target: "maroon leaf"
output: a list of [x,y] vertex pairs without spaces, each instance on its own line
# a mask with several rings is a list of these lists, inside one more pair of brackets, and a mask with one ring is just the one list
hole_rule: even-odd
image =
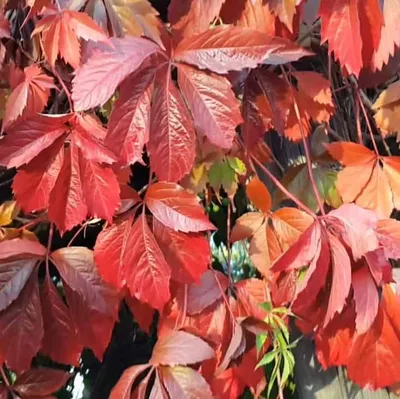
[[86,304],[91,309],[106,315],[116,316],[118,314],[119,302],[118,296],[115,291],[103,282],[95,266],[93,256],[93,252],[87,248],[83,247],[68,247],[57,250],[51,254],[51,260],[56,266],[62,278],[67,284]]
[[211,143],[223,148],[231,148],[234,139],[236,134],[236,127],[243,122],[240,112],[239,103],[232,90],[229,82],[225,77],[219,76],[213,73],[200,71],[192,67],[184,65],[178,65],[178,83],[188,106],[194,118],[197,131],[201,134],[207,136]]
[[171,278],[176,281],[187,284],[195,282],[199,283],[202,275],[206,271],[211,260],[211,254],[209,244],[205,236],[194,233],[187,234],[176,231],[165,226],[154,218],[153,223],[153,230],[154,234],[167,262],[171,268]]
[[221,298],[228,285],[227,278],[221,272],[209,270],[202,276],[199,284],[194,283],[188,286],[187,293],[187,311],[189,315],[194,315],[202,312],[206,308],[214,303]]
[[204,212],[203,208],[199,203],[196,195],[184,189],[176,183],[158,182],[148,188],[145,199],[145,203],[156,218],[167,227],[185,232],[197,232],[216,228],[209,221]]
[[141,160],[144,145],[148,143],[149,135],[150,105],[153,88],[154,75],[155,71],[154,67],[148,67],[140,70],[125,81],[121,87],[120,95],[115,104],[109,120],[109,129],[105,141],[106,146],[119,156],[122,165],[129,165]]
[[74,291],[66,284],[64,287],[67,302],[69,306],[73,321],[73,323],[80,341],[83,346],[92,349],[96,357],[101,361],[103,358],[104,353],[109,344],[114,326],[118,318],[118,313],[110,314],[101,313],[87,303]]
[[125,300],[129,308],[132,313],[135,320],[139,325],[140,329],[144,331],[148,334],[150,334],[151,325],[153,321],[154,315],[154,309],[149,306],[149,305],[142,303],[135,298],[128,295]]
[[208,29],[210,24],[218,15],[225,0],[172,0],[168,9],[168,19],[172,26],[174,34],[179,33],[179,36],[188,37],[202,32]]
[[181,96],[170,75],[170,66],[168,64],[158,69],[155,79],[154,99],[151,110],[150,135],[150,139],[148,144],[151,160],[151,164],[157,176],[160,180],[173,181],[178,181],[190,171],[193,165],[195,156],[195,137],[194,130],[190,116]]
[[56,288],[52,282],[49,276],[47,276],[40,292],[41,303],[43,316],[44,332],[43,345],[40,351],[52,358],[56,362],[78,366],[79,362],[80,356],[83,348],[78,338],[69,309],[61,298]]
[[215,354],[213,349],[204,341],[196,336],[183,331],[172,331],[171,333],[159,339],[154,347],[152,356],[149,362],[150,364],[155,366],[162,365],[168,365],[172,366],[177,365],[184,365],[197,363],[210,358],[214,357]]
[[52,144],[58,138],[64,134],[66,130],[64,123],[67,119],[66,117],[54,117],[40,115],[36,117],[17,124],[11,129],[7,131],[7,135],[1,140],[0,153],[0,165],[4,166],[8,168],[18,167],[29,162],[41,152]]
[[105,103],[113,94],[120,83],[130,74],[140,67],[144,60],[152,54],[160,50],[158,45],[146,39],[138,37],[128,36],[122,39],[116,38],[110,39],[112,45],[109,49],[95,52],[84,65],[77,70],[73,83],[73,89],[72,96],[76,111],[83,111]]
[[43,259],[46,253],[46,248],[37,241],[24,239],[16,238],[14,239],[7,240],[0,242],[0,261],[8,260],[6,259],[10,258],[19,259],[30,258],[40,260],[38,259]]
[[71,376],[70,374],[65,371],[47,368],[33,368],[19,375],[16,382],[12,387],[13,390],[24,397],[40,396],[45,396],[54,393],[64,386],[65,384]]
[[43,325],[39,294],[39,287],[36,273],[33,273],[18,298],[5,310],[0,313],[0,358],[4,360],[9,368],[15,371],[20,372],[30,369],[32,359],[38,351],[41,345],[43,337]]

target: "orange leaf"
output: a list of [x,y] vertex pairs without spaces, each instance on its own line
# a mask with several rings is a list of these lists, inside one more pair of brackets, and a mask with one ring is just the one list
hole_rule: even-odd
[[246,191],[247,195],[256,207],[265,213],[268,213],[271,208],[272,199],[270,193],[265,185],[258,177],[254,177],[248,185],[247,184]]

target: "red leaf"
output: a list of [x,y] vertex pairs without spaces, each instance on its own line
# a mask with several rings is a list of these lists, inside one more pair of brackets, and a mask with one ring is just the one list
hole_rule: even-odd
[[211,385],[212,391],[215,397],[219,399],[238,398],[241,396],[246,387],[246,383],[239,378],[238,377],[235,366],[227,369],[222,373],[215,376],[211,381]]
[[321,40],[324,42],[328,40],[330,51],[335,53],[335,57],[340,60],[342,64],[346,67],[349,72],[358,75],[362,67],[362,39],[360,33],[360,18],[358,13],[357,0],[334,0],[326,2],[322,0],[319,13],[320,14],[322,23],[321,34]]
[[381,286],[385,284],[393,282],[392,269],[391,265],[385,256],[385,252],[384,248],[380,248],[372,252],[370,252],[365,255],[365,259],[369,268],[371,274],[374,280],[376,285]]
[[328,305],[326,312],[324,323],[325,327],[333,317],[336,312],[341,313],[346,302],[351,286],[351,265],[349,256],[344,246],[337,237],[329,233],[329,244],[331,253],[332,271],[332,280]]
[[105,280],[120,289],[125,286],[129,288],[131,295],[157,309],[161,310],[170,297],[169,284],[171,271],[147,223],[145,216],[141,215],[132,226],[130,220],[105,230],[100,234],[96,244],[95,253],[100,273]]
[[234,139],[236,135],[236,126],[242,123],[242,119],[239,107],[239,103],[232,90],[229,81],[225,77],[219,76],[211,72],[201,71],[189,66],[183,64],[178,66],[178,82],[181,90],[195,121],[197,132],[209,139],[211,143],[222,148],[231,148]]
[[206,31],[211,23],[219,14],[221,7],[225,0],[172,0],[168,9],[168,19],[172,26],[174,34],[179,34],[179,37],[188,37]]
[[108,167],[103,166],[98,163],[87,160],[81,156],[80,161],[80,170],[83,194],[88,212],[91,216],[100,218],[112,223],[112,219],[115,212],[118,208],[120,204],[120,199],[119,195],[120,191],[119,184],[113,171]]
[[71,376],[70,374],[65,371],[47,368],[33,368],[19,375],[16,382],[12,387],[13,390],[24,397],[41,396],[51,395],[63,387]]
[[69,10],[65,10],[57,11],[53,9],[48,9],[48,13],[42,20],[38,22],[35,29],[32,33],[32,36],[42,32],[42,48],[49,64],[54,68],[58,54],[75,69],[79,67],[80,61],[80,46],[78,38],[95,41],[108,41],[107,37],[97,24],[85,13]]
[[23,211],[27,212],[33,212],[48,208],[50,194],[55,184],[63,163],[64,149],[63,151],[64,141],[64,137],[60,137],[45,151],[42,152],[26,165],[20,168],[14,178],[12,188],[17,201]]
[[276,272],[287,270],[299,269],[309,264],[316,255],[319,242],[321,238],[321,227],[319,222],[315,222],[303,232],[296,242],[279,258],[273,263],[272,270]]
[[237,302],[235,312],[238,317],[246,317],[251,316],[263,320],[267,316],[265,309],[261,308],[261,304],[267,302],[267,285],[265,281],[254,278],[248,278],[235,284]]
[[63,123],[66,118],[44,116],[40,116],[18,123],[12,129],[8,129],[7,134],[1,141],[0,152],[0,165],[9,168],[18,167],[29,162],[41,152],[52,144],[58,138],[63,135],[66,129]]
[[172,331],[170,334],[159,339],[154,347],[152,356],[149,363],[155,366],[162,365],[168,365],[172,366],[179,365],[184,365],[198,363],[215,356],[213,349],[204,341],[196,336],[183,331]]
[[371,389],[377,389],[389,386],[399,381],[400,365],[400,360],[398,356],[400,352],[400,312],[399,299],[394,293],[391,287],[387,285],[384,289],[381,305],[376,318],[370,329],[366,334],[358,336],[354,341],[347,366],[348,377],[357,384],[362,387],[367,387]]
[[172,229],[187,232],[196,232],[216,229],[205,215],[203,207],[199,203],[196,195],[184,189],[176,183],[158,182],[149,187],[146,194],[145,203],[156,218],[166,226]]
[[67,285],[64,285],[64,288],[67,302],[69,306],[73,321],[74,326],[82,346],[92,349],[96,357],[101,361],[102,361],[104,353],[109,344],[114,326],[118,318],[118,313],[110,314],[100,313]]
[[262,0],[227,0],[223,6],[220,15],[225,24],[229,24],[233,23],[236,25],[244,27],[248,27],[264,32],[270,36],[274,36],[275,32],[275,17],[271,11],[269,2],[267,3]]
[[109,120],[109,129],[105,141],[106,146],[119,156],[122,165],[134,164],[136,162],[142,160],[143,145],[147,144],[149,137],[149,127],[151,99],[153,90],[153,84],[155,71],[154,67],[147,67],[139,70],[125,81],[121,87],[119,97],[115,104]]
[[78,296],[84,301],[87,306],[94,310],[105,315],[109,315],[117,317],[119,305],[119,299],[115,291],[103,282],[95,266],[92,251],[84,247],[68,247],[56,250],[51,255],[51,260],[56,266],[61,276],[70,288],[75,291]]
[[54,186],[50,194],[49,203],[49,218],[54,222],[61,233],[70,230],[76,225],[81,223],[86,217],[88,213],[87,205],[84,200],[84,194],[82,188],[82,179],[80,171],[79,158],[79,148],[72,146],[65,148],[64,161]]
[[74,326],[70,311],[61,298],[49,276],[47,276],[40,292],[41,303],[43,316],[44,332],[43,344],[41,350],[45,354],[52,358],[56,362],[78,366],[80,355],[83,349],[76,332]]
[[283,46],[283,42],[279,39],[273,38],[263,33],[251,29],[231,26],[224,26],[215,28],[185,39],[180,42],[175,50],[174,57],[175,61],[183,62],[196,66],[201,69],[207,69],[220,74],[224,74],[229,71],[238,70],[245,68],[254,68],[260,63],[267,59],[268,56]]
[[128,368],[124,371],[117,384],[113,388],[110,394],[109,399],[131,399],[131,390],[135,380],[141,374],[147,369],[151,367],[147,364],[143,365],[136,365]]
[[46,253],[46,248],[37,241],[25,239],[16,238],[14,239],[7,240],[0,242],[0,261],[8,260],[8,258],[14,257],[15,260],[20,259],[34,259],[39,260],[43,259]]
[[153,321],[154,315],[154,310],[149,305],[142,303],[135,298],[128,295],[125,300],[129,308],[132,313],[135,320],[139,325],[140,329],[144,331],[148,334],[150,334],[150,328]]
[[30,369],[32,359],[36,354],[40,348],[43,337],[43,325],[39,294],[39,287],[36,273],[33,273],[18,298],[5,310],[0,313],[0,358],[3,359],[9,368],[17,372],[21,372]]
[[203,377],[196,371],[188,367],[176,367],[159,367],[161,377],[168,392],[171,398],[187,398],[192,397],[198,399],[211,399],[213,396],[209,386]]
[[190,284],[194,282],[200,282],[201,277],[207,269],[211,259],[211,254],[209,244],[205,236],[195,233],[187,234],[176,231],[165,226],[154,218],[153,223],[153,232],[168,264],[171,266],[171,278],[176,281],[186,284]]
[[159,47],[154,43],[143,38],[126,36],[128,37],[122,39],[114,38],[110,39],[112,47],[95,52],[89,59],[76,73],[73,83],[73,88],[72,97],[76,111],[83,111],[104,104],[113,94],[120,83],[130,74],[140,67],[144,60],[152,54],[158,51]]
[[223,293],[228,288],[228,282],[226,277],[220,272],[211,270],[207,270],[202,276],[199,284],[194,283],[188,286],[187,291],[187,314],[192,315],[200,313],[206,308],[214,303],[222,297]]
[[71,140],[75,146],[79,147],[84,158],[90,161],[94,161],[100,163],[111,164],[115,162],[116,158],[110,150],[105,147],[102,143],[106,135],[106,131],[97,119],[89,115],[83,115],[76,114],[68,121],[72,125]]
[[3,130],[7,129],[19,116],[23,116],[25,118],[35,116],[37,113],[42,112],[46,105],[50,94],[50,89],[56,87],[54,84],[53,78],[43,73],[42,69],[34,64],[24,69],[23,75],[25,79],[15,87],[8,99],[3,120],[2,129]]
[[151,164],[157,176],[160,180],[177,181],[184,177],[191,169],[194,163],[195,153],[195,133],[191,119],[185,104],[180,94],[171,77],[170,66],[167,64],[158,69],[155,79],[154,99],[151,110],[150,135],[150,139],[148,145],[148,149],[150,153]]
[[367,333],[373,323],[378,312],[379,300],[378,291],[370,271],[365,265],[361,267],[352,274],[352,284],[354,292],[354,299],[356,311],[356,329],[358,334],[362,334]]
[[94,250],[94,257],[99,273],[104,281],[120,291],[126,284],[125,275],[125,269],[129,269],[130,255],[131,255],[129,243],[132,224],[132,220],[127,220],[119,224],[115,224],[105,229],[98,235]]
[[316,354],[324,370],[330,367],[346,365],[351,351],[353,341],[354,329],[355,312],[353,307],[348,307],[339,315],[337,313],[325,329],[319,329],[315,336]]

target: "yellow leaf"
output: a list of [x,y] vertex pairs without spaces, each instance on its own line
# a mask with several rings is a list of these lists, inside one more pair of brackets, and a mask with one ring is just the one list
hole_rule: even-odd
[[[389,87],[380,94],[378,98],[373,105],[373,109],[377,111],[374,116],[377,125],[380,129],[383,137],[385,138],[390,133],[400,132],[400,81],[397,81],[389,86]],[[398,136],[398,142],[400,137]]]
[[7,201],[0,205],[0,226],[5,226],[10,224],[18,213],[19,213],[19,208],[16,203],[15,201]]
[[207,169],[204,163],[194,166],[190,174],[185,177],[181,182],[182,187],[190,190],[196,193],[202,192],[205,188],[208,180]]
[[21,238],[34,241],[38,241],[38,240],[35,234],[29,230],[13,228],[0,228],[0,241],[9,240],[17,238]]

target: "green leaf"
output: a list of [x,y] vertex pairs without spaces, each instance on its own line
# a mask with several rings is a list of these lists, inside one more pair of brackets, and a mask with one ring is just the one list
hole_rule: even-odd
[[257,369],[262,366],[269,364],[275,359],[277,355],[277,351],[274,350],[274,351],[269,352],[263,356],[263,357],[257,365],[256,368]]
[[226,156],[226,160],[231,169],[233,169],[237,174],[241,175],[245,175],[247,170],[246,167],[246,166],[243,161],[236,157],[232,157],[228,156],[227,158]]

